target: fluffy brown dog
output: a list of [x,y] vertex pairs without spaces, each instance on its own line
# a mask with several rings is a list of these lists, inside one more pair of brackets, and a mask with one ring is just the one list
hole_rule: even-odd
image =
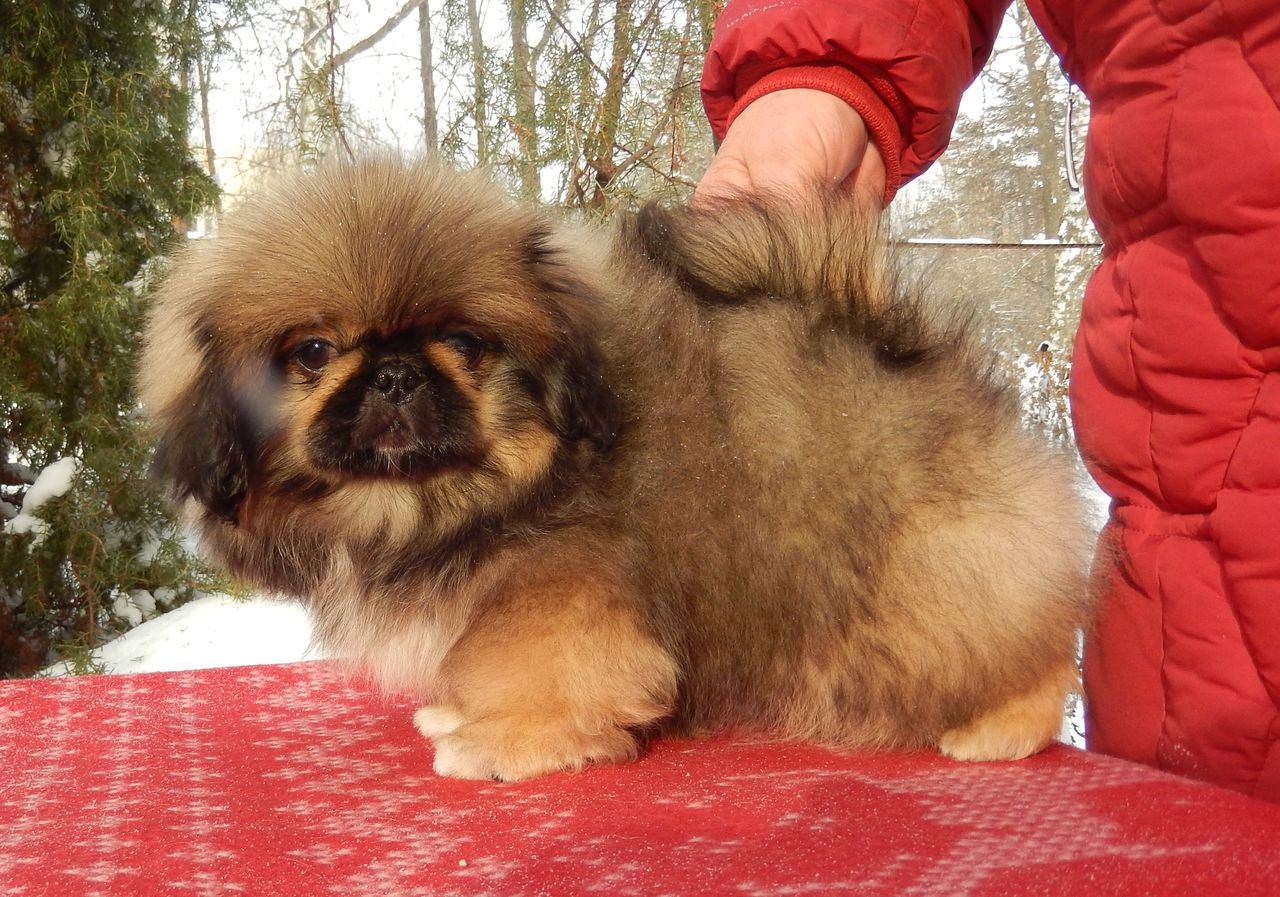
[[999,383],[961,324],[932,322],[889,282],[867,220],[835,196],[799,209],[744,203],[705,213],[648,208],[608,231],[571,231],[510,202],[480,177],[382,159],[305,174],[234,210],[217,238],[190,246],[159,293],[150,322],[140,388],[158,440],[156,462],[216,559],[240,577],[307,601],[322,642],[369,665],[388,686],[416,688],[430,703],[414,719],[435,745],[435,770],[449,776],[515,779],[633,757],[646,732],[736,729],[842,745],[939,748],[958,758],[1021,758],[1053,740],[1074,671],[1075,633],[1087,618],[1083,530],[1068,465],[1021,428],[1014,392]]

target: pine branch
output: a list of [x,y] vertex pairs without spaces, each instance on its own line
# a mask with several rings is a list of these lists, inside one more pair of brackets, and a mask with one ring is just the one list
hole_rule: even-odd
[[29,272],[25,272],[16,276],[4,284],[2,288],[4,292],[9,294],[12,297],[16,298],[18,288],[30,280],[33,275]]

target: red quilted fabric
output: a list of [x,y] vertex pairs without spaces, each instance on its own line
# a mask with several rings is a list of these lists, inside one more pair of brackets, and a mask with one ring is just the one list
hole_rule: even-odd
[[1106,242],[1104,261],[1088,285],[1072,373],[1072,396],[1078,442],[1095,475],[1117,503],[1106,538],[1122,550],[1087,658],[1092,746],[1280,801],[1280,314],[1280,21],[1274,1],[1117,3],[1080,2],[1052,41],[1071,50],[1065,61],[1092,101],[1085,175],[1090,211]]
[[[1119,560],[1106,570],[1100,620],[1085,649],[1090,747],[1280,801],[1280,13],[1274,0],[1028,0],[1028,5],[1071,76],[1092,100],[1084,192],[1105,244],[1104,261],[1088,286],[1072,371],[1072,404],[1077,438],[1091,471],[1115,501],[1102,556]],[[704,70],[704,100],[714,127],[722,134],[739,100],[786,87],[820,87],[844,98],[862,114],[882,154],[908,179],[929,164],[946,145],[960,92],[985,60],[1007,0],[728,0]]]
[[291,897],[446,897],[450,895],[741,895],[759,897],[811,894],[880,897],[1053,897],[1057,895],[1280,895],[1280,807],[1120,761],[1060,747],[1018,764],[959,764],[932,754],[843,754],[807,746],[753,744],[745,741],[659,742],[637,763],[513,784],[448,781],[431,773],[431,746],[412,729],[410,700],[386,698],[325,662],[183,673],[0,682],[0,893],[10,897],[138,897],[144,895]]

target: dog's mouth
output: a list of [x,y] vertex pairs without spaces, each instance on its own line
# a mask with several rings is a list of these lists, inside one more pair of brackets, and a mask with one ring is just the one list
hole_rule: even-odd
[[477,438],[473,419],[461,408],[441,407],[434,394],[422,394],[409,401],[395,403],[371,396],[366,392],[338,395],[316,422],[309,437],[309,452],[314,463],[334,474],[363,478],[426,479],[448,469],[477,464],[484,452],[483,442]]
[[345,465],[347,472],[380,477],[403,478],[420,478],[429,474],[442,465],[442,459],[433,443],[421,437],[412,423],[400,415],[395,415],[375,426],[363,428],[363,432],[353,433],[355,448],[350,457],[350,465]]
[[365,426],[354,428],[346,434],[312,442],[313,458],[320,466],[347,477],[382,479],[423,480],[449,470],[473,465],[478,462],[474,452],[463,447],[450,445],[447,439],[424,439],[410,423],[397,417],[386,421],[375,427]]
[[350,439],[352,447],[358,450],[366,449],[379,454],[400,455],[415,449],[423,449],[431,441],[422,437],[423,422],[417,420],[405,409],[383,406],[366,413],[351,429]]
[[409,425],[401,419],[397,418],[392,420],[376,435],[369,442],[370,447],[377,451],[390,456],[400,455],[420,447],[420,443]]

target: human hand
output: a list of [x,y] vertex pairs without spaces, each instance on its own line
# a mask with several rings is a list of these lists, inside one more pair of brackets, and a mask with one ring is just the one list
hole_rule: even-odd
[[752,102],[734,120],[719,149],[695,191],[693,205],[706,207],[718,200],[740,195],[773,194],[798,198],[817,184],[843,185],[878,212],[883,208],[886,180],[885,164],[877,148],[870,141],[863,117],[842,99],[823,91],[795,87],[766,94]]

